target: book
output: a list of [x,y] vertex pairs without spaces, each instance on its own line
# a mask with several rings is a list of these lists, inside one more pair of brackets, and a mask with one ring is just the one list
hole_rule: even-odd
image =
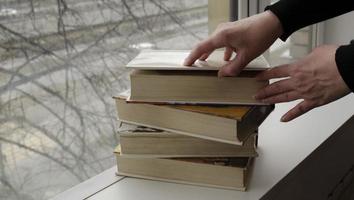
[[[223,55],[224,51],[219,49],[214,51],[205,61],[198,60],[191,66],[184,66],[183,63],[185,58],[189,55],[190,51],[188,50],[143,50],[132,60],[125,66],[130,69],[151,70],[214,70],[218,70],[224,65],[229,62],[223,60]],[[269,68],[269,65],[266,60],[263,56],[259,56],[248,64],[245,68],[245,70],[264,70]],[[231,59],[232,59],[236,56],[235,53]]]
[[131,87],[131,95],[128,100],[134,102],[166,103],[175,104],[233,104],[237,105],[241,104],[258,105],[266,104],[258,101],[253,98],[257,91],[269,84],[269,81],[256,81],[255,76],[262,71],[268,69],[269,65],[263,57],[258,58],[253,61],[236,77],[217,77],[217,71],[221,66],[227,62],[222,60],[223,56],[221,51],[216,51],[205,61],[199,61],[192,67],[183,66],[182,63],[188,51],[167,51],[156,50],[154,51],[142,51],[137,57],[127,64],[127,68],[134,69],[130,75]]
[[132,102],[168,103],[169,104],[220,104],[243,105],[265,105],[265,103],[255,100],[253,97],[260,89],[268,85],[268,81],[256,81],[255,76],[259,73],[250,71],[248,72],[242,72],[238,77],[217,77],[217,71],[184,71],[162,70],[158,71],[154,70],[135,70],[130,74],[131,86],[131,95],[128,100]]
[[115,151],[117,161],[118,175],[134,177],[155,180],[204,186],[240,190],[246,190],[251,166],[253,159],[251,158],[219,157],[197,158],[156,158],[129,156],[121,155],[119,145]]
[[256,151],[257,138],[256,134],[250,137],[245,141],[244,145],[236,145],[212,141],[169,132],[157,130],[152,131],[150,130],[138,129],[140,130],[132,130],[124,131],[119,133],[119,138],[121,149],[121,155],[155,157],[197,157],[255,157],[258,155]]
[[127,103],[126,100],[128,93],[123,93],[115,97],[117,107],[118,119],[123,122],[164,130],[170,132],[211,140],[238,145],[242,145],[244,141],[258,129],[258,127],[273,109],[275,107],[270,105],[256,106],[234,106],[226,105],[222,106],[208,105],[210,106],[192,105],[158,105],[142,103]]

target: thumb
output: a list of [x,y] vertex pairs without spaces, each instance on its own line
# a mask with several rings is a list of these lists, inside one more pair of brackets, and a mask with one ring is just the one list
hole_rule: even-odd
[[219,78],[220,77],[229,76],[237,76],[242,70],[246,64],[245,59],[245,58],[242,52],[238,52],[240,53],[237,53],[236,57],[229,62],[225,65],[221,67],[218,73]]

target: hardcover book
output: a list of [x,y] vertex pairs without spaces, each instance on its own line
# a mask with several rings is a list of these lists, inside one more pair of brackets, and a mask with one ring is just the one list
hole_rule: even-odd
[[159,105],[140,103],[126,103],[126,96],[129,93],[124,93],[114,98],[116,99],[117,111],[119,120],[128,123],[164,130],[170,132],[211,140],[233,144],[242,145],[244,141],[256,131],[258,127],[269,114],[273,110],[274,106],[267,105],[261,106],[225,106],[177,105]]
[[254,157],[258,155],[256,151],[257,138],[256,134],[250,137],[245,141],[244,145],[236,145],[212,141],[203,139],[159,130],[149,131],[140,130],[138,131],[131,130],[118,133],[121,149],[121,154],[125,155],[143,157],[161,157],[159,158],[167,157],[171,158],[174,157]]
[[217,71],[221,66],[227,62],[222,60],[222,52],[216,51],[206,61],[199,61],[192,67],[183,66],[182,63],[188,51],[162,51],[157,50],[153,51],[144,51],[140,54],[127,65],[128,68],[134,69],[130,76],[131,84],[131,95],[128,101],[139,102],[182,104],[232,104],[237,105],[241,104],[250,105],[261,105],[265,103],[257,101],[253,98],[257,91],[269,84],[268,81],[257,81],[255,76],[262,71],[267,69],[269,65],[263,57],[258,58],[253,61],[236,77],[217,77]]
[[180,183],[189,184],[228,189],[242,190],[246,190],[251,165],[253,158],[218,157],[198,158],[156,158],[129,156],[120,155],[120,149],[118,146],[115,151],[117,160],[118,175],[157,180]]

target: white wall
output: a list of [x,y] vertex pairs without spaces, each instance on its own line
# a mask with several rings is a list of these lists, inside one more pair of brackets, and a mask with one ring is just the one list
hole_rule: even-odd
[[324,27],[324,43],[327,44],[347,44],[351,41],[350,40],[354,39],[354,12],[351,12],[344,15],[326,21]]

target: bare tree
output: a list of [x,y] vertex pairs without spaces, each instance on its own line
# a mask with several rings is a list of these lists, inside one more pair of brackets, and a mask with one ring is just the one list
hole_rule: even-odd
[[[206,35],[207,13],[207,0],[192,1],[154,0],[20,0],[2,0],[0,4],[0,199],[45,199],[114,165],[115,161],[112,152],[115,145],[119,142],[116,135],[117,123],[114,103],[111,96],[129,88],[129,71],[124,68],[125,64],[138,53],[139,49],[148,44],[148,48],[190,48],[191,43],[198,41]],[[190,41],[184,44],[179,40]]]

